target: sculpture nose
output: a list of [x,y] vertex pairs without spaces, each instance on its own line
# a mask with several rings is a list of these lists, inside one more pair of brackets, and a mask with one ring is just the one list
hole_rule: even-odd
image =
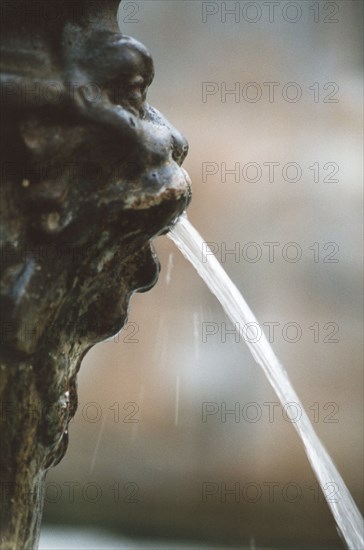
[[172,158],[180,167],[187,155],[189,147],[186,139],[160,112],[152,106],[148,105],[145,115],[145,119],[152,123],[155,128],[159,126],[167,130],[168,139],[170,143]]

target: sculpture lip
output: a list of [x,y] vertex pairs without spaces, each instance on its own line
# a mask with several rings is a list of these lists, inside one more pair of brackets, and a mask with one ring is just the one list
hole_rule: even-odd
[[187,207],[191,200],[192,194],[191,185],[191,181],[188,174],[185,169],[173,162],[167,163],[160,169],[151,169],[142,177],[142,188],[136,195],[132,194],[124,200],[124,210],[146,210],[155,207],[161,206],[171,201],[176,201],[180,203],[179,214]]

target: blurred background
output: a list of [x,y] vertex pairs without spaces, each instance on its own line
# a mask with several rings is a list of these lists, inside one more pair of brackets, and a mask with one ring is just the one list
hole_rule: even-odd
[[[149,100],[189,139],[190,151],[184,165],[193,180],[193,198],[188,215],[251,306],[286,369],[317,432],[336,463],[353,496],[363,512],[362,223],[362,1],[207,2],[179,0],[123,1],[119,11],[120,30],[146,44],[155,60],[156,78],[149,91]],[[95,347],[85,358],[79,376],[79,410],[70,427],[70,445],[64,460],[48,474],[41,548],[224,548],[344,548],[324,497],[320,491],[301,444],[278,399],[214,297],[167,237],[154,241],[162,267],[158,285],[150,292],[132,297],[128,324],[116,338]],[[339,487],[328,487],[326,497],[340,498]]]

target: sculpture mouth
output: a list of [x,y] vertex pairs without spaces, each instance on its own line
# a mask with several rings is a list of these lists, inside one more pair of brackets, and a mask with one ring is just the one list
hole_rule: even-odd
[[168,232],[188,206],[191,200],[191,181],[186,171],[180,167],[173,167],[173,177],[168,177],[169,168],[163,174],[145,174],[147,178],[153,177],[160,180],[166,178],[167,183],[160,188],[158,194],[150,191],[141,191],[134,199],[130,198],[125,206],[124,215],[128,216],[128,227],[133,227],[135,219],[135,224],[149,229],[150,237],[146,245],[139,248],[139,252],[136,252],[135,258],[139,267],[138,274],[135,278],[133,291],[144,292],[150,289],[157,283],[160,270],[160,263],[152,243],[153,239]]
[[[188,174],[184,168],[178,166],[174,163],[169,163],[161,170],[149,170],[143,177],[141,182],[142,186],[138,194],[127,197],[124,203],[124,209],[141,210],[148,209],[165,204],[176,202],[177,215],[180,215],[187,207],[190,202],[192,194],[191,187],[191,181]],[[156,193],[154,187],[159,190]]]

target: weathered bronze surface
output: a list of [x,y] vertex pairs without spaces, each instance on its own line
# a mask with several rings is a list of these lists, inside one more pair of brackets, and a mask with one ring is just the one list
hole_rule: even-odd
[[0,391],[1,417],[0,481],[2,494],[1,515],[1,549],[35,548],[38,541],[42,507],[42,490],[46,471],[61,459],[67,447],[67,427],[77,407],[76,377],[82,358],[92,345],[116,333],[126,321],[129,298],[134,291],[147,290],[157,281],[158,265],[149,241],[168,227],[188,205],[190,194],[188,179],[181,166],[187,152],[187,142],[160,114],[146,103],[147,90],[153,79],[153,62],[146,48],[136,41],[119,33],[116,16],[119,0],[55,0],[4,0],[1,4],[1,365]]

